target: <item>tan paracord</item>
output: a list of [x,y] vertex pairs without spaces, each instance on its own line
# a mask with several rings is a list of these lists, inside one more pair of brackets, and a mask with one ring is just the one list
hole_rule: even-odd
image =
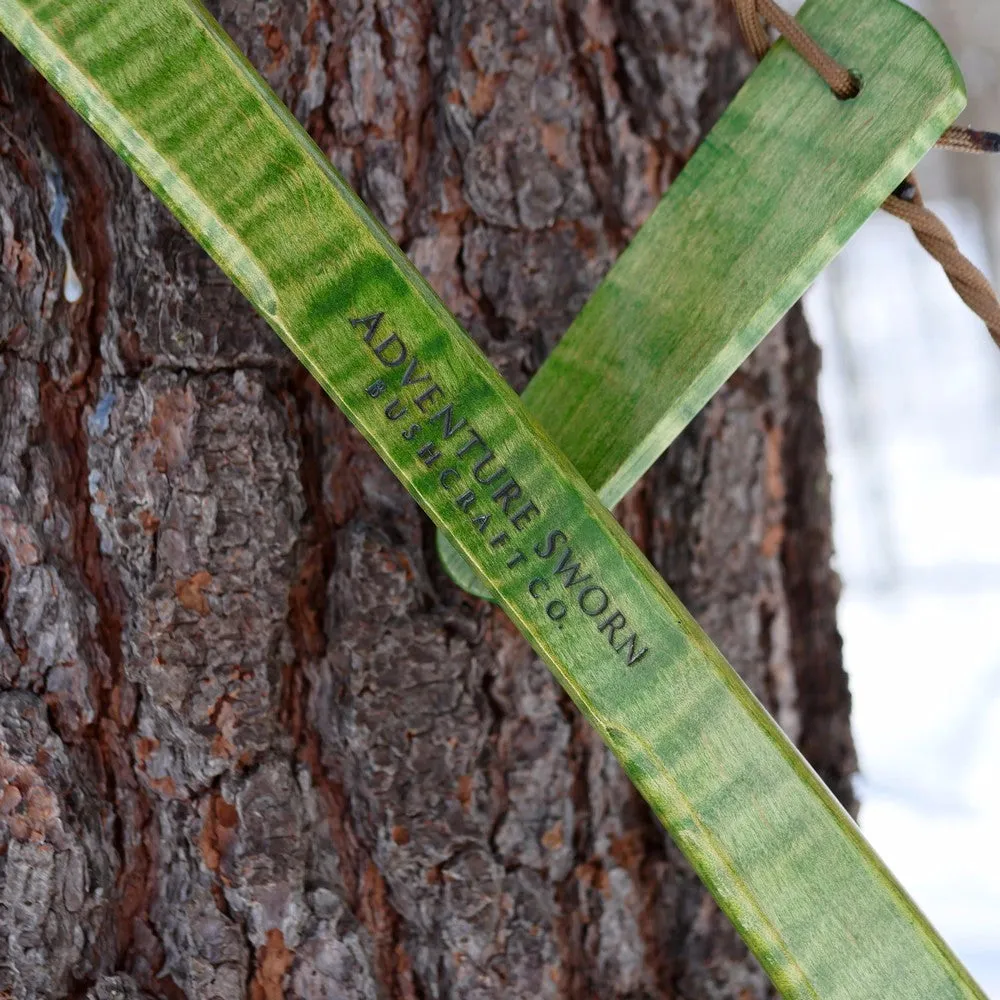
[[[986,276],[962,254],[946,225],[925,206],[915,177],[912,173],[884,203],[883,208],[910,225],[920,243],[942,266],[952,285],[970,308],[984,320],[995,342],[1000,346],[1000,301]],[[779,32],[799,54],[824,80],[839,99],[854,98],[860,92],[859,82],[851,72],[826,53],[795,19],[772,0],[733,0],[740,26],[747,45],[756,58],[762,59],[771,45],[765,26],[769,25]],[[993,133],[954,127],[947,130],[938,143],[941,148],[974,153],[1000,153],[1000,136]]]

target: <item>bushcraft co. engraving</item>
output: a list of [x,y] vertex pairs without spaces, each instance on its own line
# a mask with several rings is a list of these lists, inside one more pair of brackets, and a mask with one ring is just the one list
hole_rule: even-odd
[[384,312],[350,319],[351,326],[360,331],[383,371],[364,391],[381,406],[386,420],[398,426],[401,439],[412,443],[414,459],[437,473],[437,483],[493,550],[506,554],[505,567],[522,577],[528,594],[539,604],[556,629],[563,629],[563,620],[571,613],[582,614],[629,667],[638,663],[650,652],[608,591],[584,565],[584,557],[576,555],[567,529],[546,527],[543,512],[468,419],[460,414],[461,400],[452,400],[418,356],[410,351],[399,333],[383,331]]

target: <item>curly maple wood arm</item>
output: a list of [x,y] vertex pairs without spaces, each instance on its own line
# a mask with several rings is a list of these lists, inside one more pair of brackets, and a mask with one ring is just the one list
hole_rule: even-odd
[[[837,100],[826,84],[784,39],[773,46],[524,391],[521,399],[608,507],[613,507],[640,478],[932,146],[962,108],[961,86],[941,88],[942,75],[958,74],[925,21],[893,0],[813,0],[802,7],[797,19],[837,60],[861,74],[863,89],[853,100]],[[461,587],[488,599],[490,592],[442,536],[438,547],[445,567]]]

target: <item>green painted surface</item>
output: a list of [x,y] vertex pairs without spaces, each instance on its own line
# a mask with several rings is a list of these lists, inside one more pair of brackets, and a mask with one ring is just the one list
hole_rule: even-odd
[[[851,821],[604,507],[407,261],[202,8],[187,0],[0,0],[0,26],[195,234],[358,427],[480,574],[496,589],[502,604],[615,753],[786,997],[918,1000],[983,996],[877,858]],[[913,86],[927,95],[928,141],[962,106],[961,84],[937,38],[913,16],[885,0],[885,16],[907,36],[915,71]],[[480,477],[505,469],[489,487],[475,482],[474,466],[490,453]],[[458,500],[467,489],[474,499],[465,511]],[[847,14],[847,0],[829,3]],[[568,568],[579,561],[575,584]]]
[[[887,0],[814,0],[803,7],[798,18],[835,58],[863,74],[861,96],[845,103],[834,99],[821,79],[785,44],[775,47],[752,76],[523,393],[523,402],[609,508],[616,504],[697,413],[923,155],[960,110],[953,68],[924,23],[909,10]],[[438,549],[446,569],[461,586],[483,598],[491,592],[442,537]]]

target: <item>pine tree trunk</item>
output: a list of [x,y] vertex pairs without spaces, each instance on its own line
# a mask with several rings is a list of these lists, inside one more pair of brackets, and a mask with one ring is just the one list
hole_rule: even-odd
[[[0,753],[0,994],[11,997],[318,998],[755,998],[771,995],[765,977],[606,751],[503,615],[460,594],[437,567],[430,522],[205,255],[5,42],[0,50]],[[508,379],[521,389],[750,69],[725,4],[701,0],[216,0],[212,10],[427,276]],[[848,805],[854,760],[836,625],[823,430],[816,401],[817,351],[794,311],[621,507],[623,521],[743,675]],[[64,233],[84,292],[75,304],[64,297],[64,257],[55,240],[63,192],[69,204]]]

